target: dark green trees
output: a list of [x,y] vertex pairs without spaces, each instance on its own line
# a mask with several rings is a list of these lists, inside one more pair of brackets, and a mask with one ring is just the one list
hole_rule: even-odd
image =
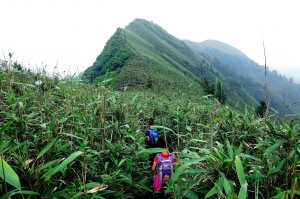
[[264,101],[260,101],[260,103],[257,107],[256,110],[256,114],[260,116],[262,119],[264,117],[266,113],[267,107],[266,103]]
[[202,84],[205,94],[210,95],[211,95],[218,100],[221,104],[225,104],[225,102],[227,98],[225,92],[224,92],[222,83],[217,77],[214,84],[211,83],[206,79],[205,78]]
[[216,77],[215,86],[215,98],[219,100],[218,101],[222,104],[225,104],[226,98],[227,98],[225,92],[224,93],[222,82],[218,79]]
[[114,35],[109,39],[103,51],[97,58],[93,65],[94,66],[89,67],[83,74],[82,79],[85,80],[92,82],[96,80],[98,76],[104,75],[105,73],[114,71],[119,68],[123,67],[127,61],[131,59],[134,55],[134,54],[131,50],[129,45],[126,41],[124,30],[120,28],[118,28]]

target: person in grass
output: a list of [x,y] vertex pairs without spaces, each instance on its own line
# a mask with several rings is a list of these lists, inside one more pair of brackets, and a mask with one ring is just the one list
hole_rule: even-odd
[[147,121],[147,126],[148,128],[145,133],[145,137],[146,145],[150,147],[148,148],[153,148],[157,147],[156,144],[158,140],[159,136],[157,128],[155,128],[153,127],[154,123],[154,119],[153,118],[149,118]]
[[154,158],[154,160],[151,170],[156,172],[155,175],[160,175],[162,185],[166,185],[172,174],[174,173],[175,169],[175,165],[176,159],[175,155],[169,152],[170,144],[171,146],[171,141],[164,141],[163,139],[159,139],[157,145],[159,148],[163,148],[165,150],[162,152],[157,154]]
[[[157,147],[157,143],[160,138],[160,136],[157,129],[153,127],[154,123],[154,119],[153,118],[149,118],[147,121],[147,129],[145,133],[145,138],[146,148],[155,148]],[[149,157],[150,165],[154,164],[153,163],[153,160],[156,154],[154,153],[155,154],[150,154]]]

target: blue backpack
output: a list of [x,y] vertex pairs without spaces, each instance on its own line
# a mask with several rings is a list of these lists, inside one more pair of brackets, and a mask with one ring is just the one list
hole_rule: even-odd
[[149,135],[151,144],[155,144],[157,141],[159,137],[159,135],[157,131],[157,128],[152,129],[150,128],[148,129],[150,136]]

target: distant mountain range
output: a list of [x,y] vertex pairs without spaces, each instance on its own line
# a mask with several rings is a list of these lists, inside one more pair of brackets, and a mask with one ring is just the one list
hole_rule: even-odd
[[[206,81],[213,83],[216,78],[221,80],[227,97],[227,104],[242,106],[246,104],[256,106],[260,101],[264,99],[264,67],[257,64],[243,53],[237,49],[227,44],[218,41],[208,40],[200,43],[184,40],[180,40],[168,33],[158,25],[143,19],[136,19],[123,29],[118,28],[114,35],[109,39],[103,51],[97,58],[93,65],[86,70],[82,75],[82,79],[91,82],[101,82],[111,86],[116,89],[122,89],[126,87],[129,89],[147,89],[155,91],[172,92],[190,92],[203,94],[203,82]],[[300,113],[300,103],[296,103],[300,100],[300,85],[285,77],[275,71],[268,71],[267,76],[270,99],[270,106],[274,109],[282,113],[286,111],[290,113]]]

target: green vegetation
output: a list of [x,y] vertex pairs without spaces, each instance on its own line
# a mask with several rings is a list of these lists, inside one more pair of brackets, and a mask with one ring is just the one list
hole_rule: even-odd
[[265,102],[263,101],[261,101],[260,104],[256,109],[256,114],[263,118],[264,117],[266,116],[267,106]]
[[[240,113],[199,92],[194,92],[193,88],[182,93],[170,90],[142,90],[138,91],[128,90],[117,91],[103,86],[102,82],[90,84],[72,78],[62,81],[55,77],[51,78],[14,66],[9,61],[1,64],[0,75],[0,198],[151,198],[153,194],[150,185],[152,174],[147,160],[149,151],[144,149],[144,141],[145,119],[153,116],[160,127],[160,133],[173,138],[173,149],[178,161],[176,172],[170,180],[167,190],[171,196],[179,198],[296,198],[300,196],[299,178],[300,154],[300,128],[294,121],[278,123],[275,116],[269,116],[266,123],[260,118],[256,116],[255,109],[247,107]],[[111,79],[115,74],[107,74]]]
[[134,55],[128,49],[129,47],[127,43],[125,42],[124,37],[123,31],[120,27],[114,35],[107,43],[102,54],[98,57],[92,67],[88,68],[84,73],[82,77],[84,79],[86,79],[90,81],[94,81],[98,76],[103,75],[107,72],[116,70],[124,65],[125,65],[126,61],[131,59],[130,58]]
[[[137,19],[132,22],[124,29],[119,28],[107,43],[103,51],[98,57],[93,65],[84,72],[83,79],[90,82],[95,82],[105,81],[106,75],[115,74],[105,83],[115,89],[121,90],[125,87],[132,90],[139,89],[143,89],[164,91],[175,90],[179,92],[186,90],[186,85],[193,85],[195,92],[202,92],[204,78],[209,84],[213,84],[216,78],[222,82],[222,86],[224,97],[226,94],[226,103],[231,106],[243,107],[244,105],[257,106],[261,100],[264,100],[264,68],[256,63],[241,52],[233,47],[221,42],[210,40],[199,43],[188,41],[183,41],[176,38],[168,33],[158,25],[142,19]],[[299,85],[279,74],[275,71],[267,71],[268,88],[270,99],[270,105],[271,109],[278,111],[281,116],[287,113],[300,113],[300,102]]]
[[[295,115],[284,117],[289,105],[283,104],[275,91],[270,92],[271,107],[279,107],[280,115],[274,110],[268,118],[262,118],[265,108],[262,103],[258,106],[257,100],[263,96],[263,88],[260,83],[240,74],[224,53],[241,56],[235,60],[238,64],[244,55],[232,48],[212,42],[206,43],[210,48],[206,55],[201,51],[202,47],[177,39],[155,24],[138,18],[124,29],[118,29],[106,45],[103,52],[98,56],[94,64],[81,75],[82,80],[71,76],[62,80],[57,77],[48,77],[41,72],[33,72],[10,60],[0,62],[0,198],[151,198],[154,194],[151,188],[152,175],[147,156],[153,149],[144,149],[144,132],[146,128],[146,118],[154,117],[161,134],[173,140],[172,149],[178,160],[176,170],[170,180],[166,191],[171,197],[178,198],[300,198],[299,176],[300,160],[300,129]],[[223,55],[224,63],[220,60]]]
[[[207,55],[205,56],[212,61],[215,69],[223,76],[222,80],[226,86],[228,84],[232,85],[232,83],[237,84],[258,101],[258,102],[265,99],[261,96],[264,96],[264,67],[257,64],[243,53],[227,44],[221,42],[210,40],[208,40],[201,43],[197,43],[186,40],[186,44],[201,56]],[[275,109],[281,114],[286,112],[293,113],[300,113],[300,103],[298,103],[300,98],[300,85],[294,83],[289,79],[279,74],[275,71],[271,71],[267,70],[267,79],[270,96],[270,106]],[[236,86],[234,89],[238,89]]]
[[215,84],[214,85],[210,83],[205,79],[204,80],[202,84],[202,85],[204,89],[205,94],[210,95],[218,100],[221,104],[225,104],[226,98],[226,94],[225,94],[223,89],[222,82],[218,79],[215,80]]
[[[141,19],[137,19],[132,22],[124,29],[118,29],[107,43],[103,51],[99,56],[94,64],[84,72],[83,79],[92,82],[100,82],[97,80],[104,80],[107,74],[114,72],[114,78],[110,85],[113,89],[123,90],[125,86],[130,90],[142,89],[145,90],[171,92],[169,91],[182,92],[193,89],[193,93],[203,93],[202,84],[205,78],[210,84],[214,84],[216,78],[222,82],[222,96],[226,95],[227,103],[232,106],[238,105],[242,107],[247,104],[251,106],[258,104],[256,100],[246,92],[246,90],[233,79],[224,78],[223,74],[217,72],[214,68],[214,62],[193,50],[184,42],[171,35],[154,23]],[[117,67],[111,64],[117,60],[121,59],[123,64]],[[127,56],[121,56],[115,53],[121,48]]]

